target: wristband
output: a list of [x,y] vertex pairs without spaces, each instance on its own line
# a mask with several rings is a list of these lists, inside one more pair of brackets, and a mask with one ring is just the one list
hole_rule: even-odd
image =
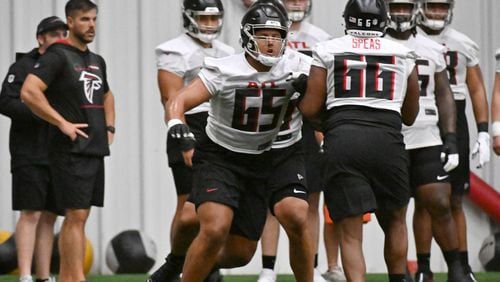
[[492,134],[494,137],[499,136],[500,136],[500,121],[494,121],[492,124]]
[[488,132],[488,122],[481,122],[477,124],[477,128],[478,132]]
[[178,124],[183,124],[183,122],[179,119],[172,119],[167,122],[167,126],[168,130],[166,131],[170,130],[170,128]]

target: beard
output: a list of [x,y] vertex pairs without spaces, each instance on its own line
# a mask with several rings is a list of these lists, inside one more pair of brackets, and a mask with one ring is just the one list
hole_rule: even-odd
[[73,33],[75,37],[83,43],[88,44],[92,42],[93,42],[95,36],[95,32],[91,35],[86,32],[74,31]]

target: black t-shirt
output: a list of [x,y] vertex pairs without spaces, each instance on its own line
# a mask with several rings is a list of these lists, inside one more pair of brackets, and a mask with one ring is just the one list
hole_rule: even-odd
[[36,48],[31,51],[18,59],[15,63],[11,65],[2,85],[2,89],[0,93],[0,113],[11,118],[11,123],[9,143],[11,158],[11,170],[21,166],[30,165],[48,165],[47,157],[48,123],[35,116],[25,104],[20,100],[20,91],[27,75],[30,71],[40,55]]
[[90,137],[85,138],[78,135],[76,140],[72,141],[56,127],[51,127],[51,134],[49,142],[49,151],[62,151],[80,154],[99,156],[109,155],[109,150],[103,101],[104,94],[109,91],[106,74],[106,65],[102,57],[88,50],[82,51],[66,43],[55,43],[49,47],[47,51],[38,61],[31,72],[41,79],[48,87],[45,94],[52,107],[68,121],[74,123],[88,123],[88,128],[81,129]]

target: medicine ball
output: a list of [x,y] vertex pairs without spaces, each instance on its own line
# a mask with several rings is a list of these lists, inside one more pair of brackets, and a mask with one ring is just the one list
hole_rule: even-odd
[[106,262],[111,271],[115,273],[147,273],[152,268],[155,263],[156,253],[156,246],[153,240],[148,235],[141,231],[135,230],[126,230],[114,236],[108,244],[106,250]]

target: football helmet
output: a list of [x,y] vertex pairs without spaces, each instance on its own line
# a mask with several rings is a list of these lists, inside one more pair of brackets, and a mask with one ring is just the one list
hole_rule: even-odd
[[312,7],[312,0],[306,0],[306,6],[302,5],[295,0],[284,0],[285,2],[285,6],[288,12],[288,16],[291,21],[294,22],[300,22],[306,18],[310,14]]
[[[412,29],[416,26],[416,22],[418,11],[419,6],[417,0],[385,0],[387,7],[389,15],[388,22],[388,28],[392,29],[398,32],[404,32]],[[392,11],[395,7],[400,5],[407,5],[410,7],[409,12]]]
[[[256,3],[250,7],[243,17],[242,19],[240,28],[241,44],[246,53],[261,63],[267,66],[272,66],[280,60],[284,53],[287,45],[288,25],[288,18],[281,12],[279,8],[272,4],[268,3]],[[280,37],[281,48],[277,56],[266,55],[260,51],[257,42],[257,38],[255,34],[258,29],[274,29],[280,32],[281,38]]]
[[380,37],[384,35],[387,27],[388,17],[389,17],[384,0],[349,0],[346,5],[343,16],[345,23],[345,33],[357,37]]
[[[417,20],[419,25],[421,25],[433,30],[440,30],[444,29],[447,25],[451,23],[453,15],[454,0],[420,0],[419,9],[419,16]],[[431,10],[429,4],[447,4],[448,8],[446,13],[437,13]],[[430,17],[432,14],[432,18]]]
[[[183,9],[182,13],[183,17],[183,26],[188,34],[206,43],[210,43],[213,40],[218,37],[222,28],[223,20],[223,14],[224,12],[221,0],[183,0]],[[212,15],[218,16],[218,21],[217,26],[204,26],[199,24],[196,17],[203,16],[214,16]]]
[[258,0],[254,2],[254,4],[261,3],[268,3],[276,6],[283,14],[286,18],[288,23],[288,28],[290,28],[292,22],[290,21],[288,16],[288,12],[284,5],[282,0]]

